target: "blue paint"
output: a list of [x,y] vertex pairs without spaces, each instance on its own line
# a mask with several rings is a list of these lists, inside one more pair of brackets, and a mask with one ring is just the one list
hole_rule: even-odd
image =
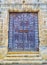
[[[36,13],[10,13],[10,17],[9,28],[9,34],[8,38],[9,36],[8,40],[9,38],[8,43],[9,43],[8,46],[9,50],[12,51],[20,51],[18,50],[23,51],[33,51],[31,50],[36,51],[37,51],[38,43],[39,38],[38,37],[38,14]],[[20,32],[20,30],[23,31],[25,32]],[[27,32],[24,31],[28,30],[27,31]]]

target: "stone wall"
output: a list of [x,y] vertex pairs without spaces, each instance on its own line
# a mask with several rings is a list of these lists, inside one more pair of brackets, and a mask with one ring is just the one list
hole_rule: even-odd
[[0,59],[3,59],[5,56],[6,58],[6,56],[8,52],[8,31],[9,17],[9,11],[14,11],[12,12],[16,11],[20,12],[21,11],[40,11],[38,12],[38,16],[39,30],[39,52],[40,56],[44,59],[43,60],[47,59],[47,0],[38,0],[40,1],[36,0],[23,0],[25,1],[21,0],[1,0],[0,3]]

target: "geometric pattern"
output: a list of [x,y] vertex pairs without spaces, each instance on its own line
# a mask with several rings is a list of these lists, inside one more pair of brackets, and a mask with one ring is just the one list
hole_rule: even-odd
[[8,47],[9,51],[37,51],[37,48],[39,48],[39,40],[38,27],[38,13],[34,13],[28,12],[29,13],[25,12],[20,12],[22,13],[18,12],[20,13],[14,12],[10,12],[9,17],[9,27],[8,40]]

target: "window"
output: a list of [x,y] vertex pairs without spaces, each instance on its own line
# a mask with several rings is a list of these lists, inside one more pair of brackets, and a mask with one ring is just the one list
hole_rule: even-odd
[[39,39],[38,34],[38,13],[34,13],[28,12],[29,13],[25,12],[19,13],[21,12],[17,13],[19,12],[15,13],[17,12],[10,12],[9,19],[9,31],[8,36],[9,34],[8,39],[8,45],[9,51],[37,51],[38,47],[38,43]]

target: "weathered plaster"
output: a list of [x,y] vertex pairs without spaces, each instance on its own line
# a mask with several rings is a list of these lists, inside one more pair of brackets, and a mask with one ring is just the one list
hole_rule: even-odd
[[[16,2],[13,1],[12,0],[8,0],[8,2],[6,1],[7,5],[9,1],[9,4],[12,3],[14,4],[14,3],[18,3],[23,5],[16,5],[16,6],[15,5],[13,6],[11,5],[11,6],[9,5],[9,6],[8,5],[7,6],[6,5],[4,6],[4,5],[1,6],[1,18],[0,21],[1,23],[0,23],[0,27],[1,29],[0,29],[0,31],[3,30],[3,32],[0,33],[0,35],[2,34],[3,35],[3,40],[1,41],[1,43],[0,43],[0,60],[2,57],[3,59],[6,58],[6,59],[10,57],[7,57],[7,55],[10,56],[12,54],[13,55],[13,54],[28,54],[28,55],[31,55],[31,54],[39,54],[42,59],[44,60],[47,59],[47,51],[46,50],[47,50],[47,47],[46,47],[47,46],[47,32],[44,31],[47,31],[47,28],[45,27],[45,18],[47,18],[46,14],[47,14],[47,12],[44,11],[44,9],[45,7],[43,8],[43,7],[42,8],[40,6],[38,7],[38,5],[35,6],[32,6],[32,5],[25,5],[31,3],[30,1],[32,0],[29,1],[28,3],[28,0],[27,1],[26,0],[24,4],[22,0],[20,0],[18,1],[18,0],[16,0]],[[13,11],[13,12],[38,12],[38,25],[39,25],[39,52],[19,52],[17,53],[17,52],[14,52],[12,53],[12,52],[8,52],[8,24],[9,24],[9,12],[12,12]],[[2,22],[3,22],[3,28],[1,28]],[[44,0],[43,1],[45,3]],[[5,0],[4,3],[5,3]],[[42,2],[42,1],[39,1]],[[3,21],[1,22],[1,21]],[[3,2],[2,3],[3,3]],[[5,6],[6,6],[6,7]],[[36,6],[37,6],[37,7]],[[42,10],[43,9],[43,10]],[[1,19],[2,19],[2,20]]]

